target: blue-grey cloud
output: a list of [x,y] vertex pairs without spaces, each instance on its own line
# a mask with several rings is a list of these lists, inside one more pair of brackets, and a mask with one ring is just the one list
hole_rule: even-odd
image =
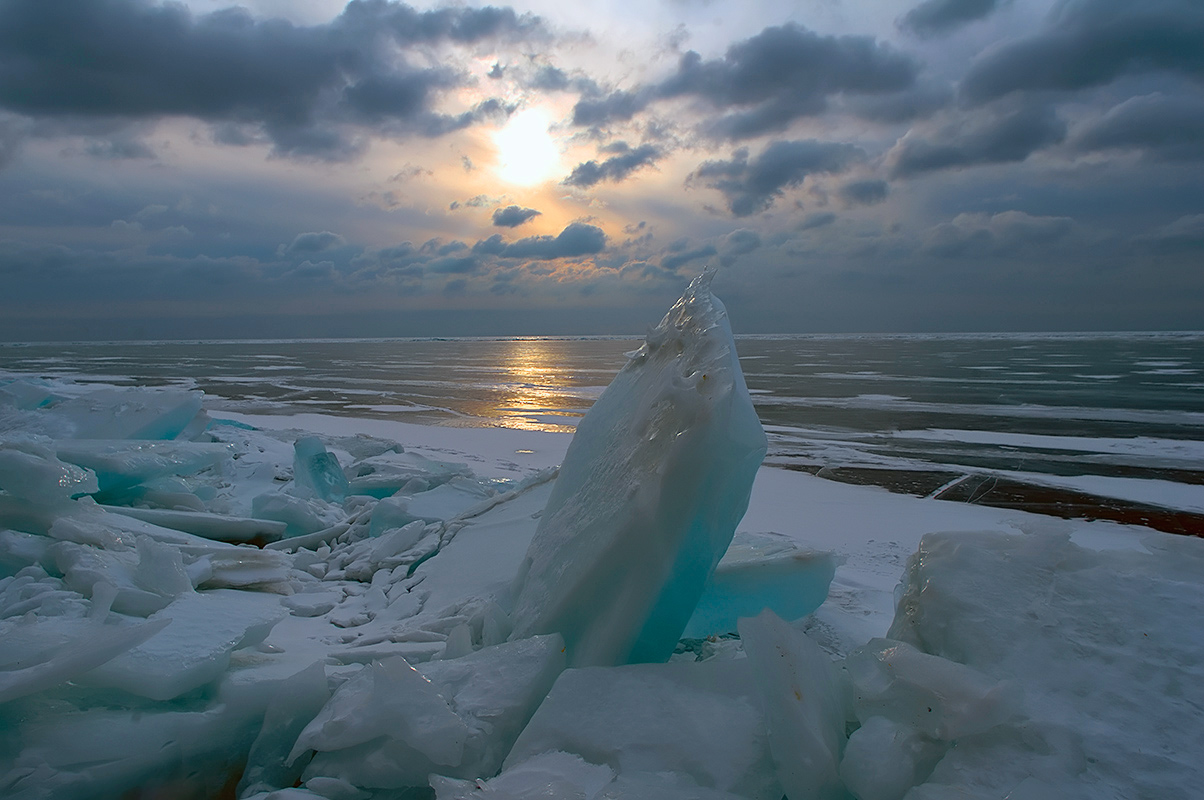
[[[464,75],[445,66],[412,66],[405,57],[406,48],[437,42],[471,43],[487,39],[517,39],[544,36],[540,19],[493,7],[444,9],[420,12],[404,4],[382,0],[354,0],[330,24],[302,27],[280,20],[259,20],[238,7],[196,17],[180,4],[155,5],[139,0],[62,0],[53,4],[31,0],[11,0],[0,5],[0,107],[26,116],[145,119],[181,114],[217,124],[236,123],[264,131],[279,153],[343,157],[360,149],[342,124],[388,125],[392,133],[407,131],[431,137],[461,127],[496,109],[475,109],[467,115],[445,115],[432,109],[439,92],[464,83]],[[234,129],[222,128],[226,142]]]
[[823,112],[834,95],[875,95],[903,91],[913,84],[920,70],[917,61],[868,36],[823,36],[793,23],[765,28],[757,35],[731,45],[722,59],[705,60],[694,50],[682,55],[675,73],[659,83],[582,98],[573,109],[573,122],[580,126],[602,126],[611,122],[628,120],[659,100],[692,96],[725,113],[707,124],[707,132],[720,139],[739,140],[784,130],[794,119]]
[[1085,125],[1075,133],[1072,143],[1081,152],[1113,149],[1141,151],[1153,158],[1166,161],[1204,160],[1204,99],[1196,97],[1167,96],[1159,93],[1131,98],[1111,109],[1099,119]]
[[473,245],[474,253],[509,258],[544,260],[579,257],[598,253],[605,249],[607,240],[605,233],[601,228],[581,222],[568,224],[556,237],[546,235],[523,238],[507,244],[498,233]]
[[504,208],[495,209],[492,214],[492,222],[494,226],[514,228],[541,214],[538,210],[511,205]]
[[663,269],[672,271],[685,264],[717,255],[718,251],[713,245],[708,244],[700,247],[671,254],[662,258],[661,265]]
[[797,230],[802,231],[812,230],[832,225],[836,220],[836,214],[831,212],[820,212],[808,215],[797,227]]
[[284,255],[305,255],[317,253],[344,245],[345,241],[341,235],[328,231],[308,232],[300,234],[286,247],[282,246],[279,251]]
[[840,173],[854,163],[865,159],[866,153],[860,148],[850,144],[806,140],[802,141],[775,141],[750,161],[747,149],[742,149],[733,154],[732,160],[705,161],[691,176],[691,180],[698,180],[723,194],[730,210],[737,217],[749,216],[768,209],[785,190],[801,185],[808,175],[819,173]]
[[642,167],[654,164],[663,154],[660,148],[647,144],[632,148],[624,142],[609,146],[616,154],[602,161],[591,160],[577,165],[563,183],[567,185],[587,188],[604,181],[620,182]]
[[1069,217],[1037,216],[1018,211],[1008,211],[992,215],[974,214],[960,214],[950,222],[936,225],[925,234],[922,248],[925,253],[942,258],[969,258],[973,257],[1011,255],[1024,248],[1037,248],[1055,243],[1066,238],[1073,231],[1074,223]]
[[1151,0],[1145,3],[1128,0],[1072,0],[1059,6],[1044,31],[988,49],[971,65],[960,86],[960,95],[972,104],[985,102],[1018,91],[1058,90],[1071,91],[1110,83],[1122,75],[1160,70],[1177,72],[1198,80],[1204,79],[1204,4],[1194,0]]
[[981,164],[1016,162],[1022,161],[1039,149],[1062,141],[1066,134],[1066,125],[1049,105],[1026,103],[1017,107],[977,113],[955,123],[947,125],[930,137],[912,132],[900,140],[889,155],[892,173],[895,177],[906,177],[937,170],[963,168]]
[[922,37],[930,37],[948,33],[968,23],[987,17],[1001,5],[1004,0],[925,0],[906,14],[899,22],[899,27]]
[[840,187],[838,194],[846,206],[871,205],[882,202],[886,199],[888,192],[888,185],[885,181],[878,179],[865,179],[848,182]]

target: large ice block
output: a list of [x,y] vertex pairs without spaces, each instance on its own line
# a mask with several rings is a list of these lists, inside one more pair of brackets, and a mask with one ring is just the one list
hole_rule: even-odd
[[846,795],[837,771],[845,740],[845,710],[841,690],[829,657],[802,633],[795,630],[770,611],[765,611],[756,617],[740,619],[739,630],[756,683],[764,694],[768,713],[769,741],[779,780],[788,797],[812,800],[844,800]]
[[655,328],[579,424],[525,560],[513,614],[516,638],[555,631],[565,636],[573,666],[602,665],[664,660],[671,654],[702,593],[704,583],[727,548],[746,508],[755,474],[766,450],[766,438],[748,395],[723,304],[709,292],[710,272],[696,279]]
[[660,773],[753,800],[780,800],[784,791],[775,776],[768,745],[763,702],[747,659],[693,663],[644,664],[565,670],[518,739],[505,762],[507,772],[538,755],[555,751],[578,755],[591,764],[604,765],[631,779],[637,774]]
[[[972,532],[929,534],[908,564],[903,591],[889,637],[906,642],[927,653],[957,661],[995,681],[1016,681],[1024,690],[1023,716],[985,730],[984,722],[997,721],[993,703],[946,701],[946,713],[975,724],[939,762],[929,780],[906,795],[911,800],[931,800],[965,793],[996,796],[1078,798],[1115,797],[1188,797],[1198,793],[1204,728],[1198,709],[1204,708],[1204,602],[1199,580],[1204,573],[1204,540],[1155,532],[1140,538],[1141,549],[1087,550],[1060,533],[1035,531],[1027,534]],[[945,679],[932,671],[933,689],[946,693]],[[919,677],[922,662],[913,656],[906,671]],[[980,680],[958,682],[968,689],[989,685]],[[1132,548],[1136,535],[1123,531]],[[896,665],[896,683],[905,672]]]

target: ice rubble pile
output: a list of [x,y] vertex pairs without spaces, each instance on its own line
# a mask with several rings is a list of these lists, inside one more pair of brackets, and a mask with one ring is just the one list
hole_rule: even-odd
[[1204,751],[1201,542],[1153,534],[1139,551],[1094,553],[1054,534],[941,534],[927,537],[908,568],[892,630],[849,654],[825,653],[793,623],[823,602],[837,562],[776,533],[734,533],[765,441],[748,402],[722,307],[701,282],[693,284],[583,423],[563,468],[500,483],[369,436],[319,438],[209,418],[194,392],[116,390],[19,380],[0,387],[0,795],[7,798],[194,797],[285,798],[607,798],[940,800],[955,797],[1188,797],[1200,778],[1189,756]]

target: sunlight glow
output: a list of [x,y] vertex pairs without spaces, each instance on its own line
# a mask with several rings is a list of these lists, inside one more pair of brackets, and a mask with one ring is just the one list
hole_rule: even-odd
[[530,186],[553,178],[561,171],[560,154],[555,141],[549,133],[550,115],[539,109],[530,109],[517,114],[493,137],[498,154],[497,176],[510,183],[525,186]]

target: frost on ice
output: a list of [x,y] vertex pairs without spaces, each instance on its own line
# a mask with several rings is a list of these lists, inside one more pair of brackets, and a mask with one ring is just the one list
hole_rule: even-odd
[[208,415],[198,392],[132,390],[17,380],[0,386],[0,798],[361,798],[660,800],[945,800],[949,798],[1189,798],[1198,794],[1204,737],[1203,541],[1163,534],[1112,534],[1123,550],[1092,549],[1055,530],[929,534],[903,572],[894,624],[836,648],[823,625],[863,613],[847,577],[827,596],[842,557],[812,550],[796,531],[736,531],[766,443],[740,375],[724,312],[701,280],[693,284],[581,424],[563,467],[484,480],[468,468],[378,437],[267,429]]
[[671,654],[697,604],[706,581],[727,548],[746,509],[754,477],[766,450],[766,438],[747,392],[724,306],[709,292],[709,273],[692,283],[579,424],[525,560],[514,610],[515,637],[557,631],[565,637],[573,665],[604,665],[663,660]]

